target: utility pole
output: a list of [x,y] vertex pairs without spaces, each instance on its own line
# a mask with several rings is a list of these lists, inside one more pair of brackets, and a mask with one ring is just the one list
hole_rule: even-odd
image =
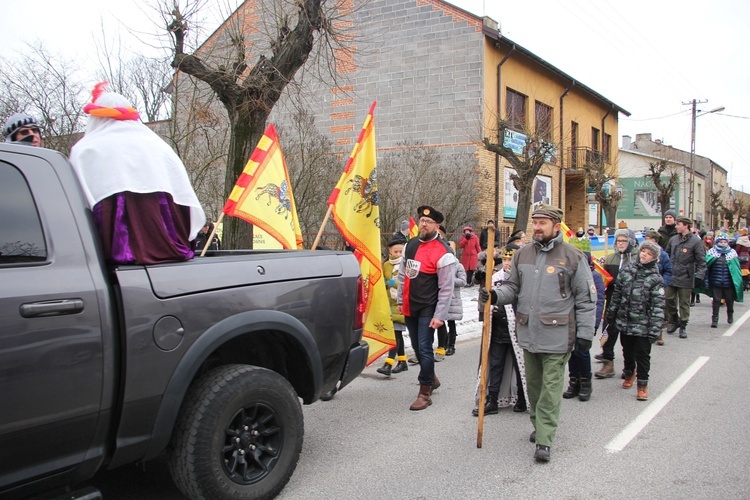
[[689,167],[688,178],[688,208],[686,216],[692,220],[694,220],[693,214],[694,204],[694,171],[695,147],[696,125],[696,105],[707,102],[707,100],[699,101],[695,99],[691,101],[683,104],[684,105],[691,104],[692,108],[691,113],[691,143]]

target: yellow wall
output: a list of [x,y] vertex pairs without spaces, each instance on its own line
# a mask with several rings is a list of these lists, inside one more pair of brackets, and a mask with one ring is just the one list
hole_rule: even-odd
[[[598,151],[603,151],[604,132],[611,136],[609,166],[614,174],[617,170],[618,130],[618,111],[612,108],[602,127],[602,119],[607,115],[608,105],[579,86],[573,86],[563,101],[563,128],[560,134],[560,98],[571,83],[516,50],[501,66],[500,118],[505,120],[506,89],[510,88],[527,96],[526,125],[528,130],[534,130],[534,109],[536,100],[553,108],[553,139],[558,148],[559,163],[546,165],[541,174],[552,176],[553,182],[552,203],[563,208],[567,213],[566,218],[581,226],[588,227],[588,211],[582,177],[577,182],[565,179],[560,167],[569,168],[569,158],[571,121],[577,121],[579,129],[577,147],[582,148],[591,148],[591,127],[599,128],[600,134]],[[497,137],[498,65],[508,52],[505,47],[495,48],[493,39],[485,38],[484,106],[485,110],[485,136]],[[494,179],[494,155],[486,155],[490,157],[480,161],[480,170],[484,176],[491,174]],[[479,201],[480,214],[485,213],[485,208],[488,204],[485,197],[495,195],[488,190],[482,190],[482,197]],[[560,194],[561,181],[564,188]],[[503,201],[500,189],[501,207]],[[494,207],[493,199],[489,206]],[[507,164],[503,159],[501,165]]]

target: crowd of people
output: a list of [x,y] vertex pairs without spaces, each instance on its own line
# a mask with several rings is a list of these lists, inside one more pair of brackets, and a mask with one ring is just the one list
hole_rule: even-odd
[[[388,277],[394,323],[397,337],[408,332],[415,355],[407,361],[419,366],[419,392],[410,410],[424,410],[432,404],[433,392],[440,386],[434,364],[455,352],[455,318],[446,344],[439,333],[460,305],[461,288],[478,285],[478,320],[490,322],[486,392],[483,399],[477,391],[472,414],[479,416],[479,402],[484,400],[484,415],[496,415],[502,407],[512,407],[515,412],[529,411],[533,429],[529,440],[535,444],[534,457],[537,462],[549,462],[558,424],[562,399],[590,400],[593,392],[592,377],[603,379],[615,377],[615,349],[618,339],[622,350],[622,388],[635,388],[635,400],[648,402],[652,344],[665,345],[665,332],[686,340],[691,307],[702,293],[712,298],[712,328],[717,327],[721,309],[725,307],[727,323],[734,322],[734,303],[742,300],[750,272],[750,241],[744,228],[731,237],[723,230],[700,235],[692,230],[692,221],[668,209],[661,228],[644,231],[641,243],[623,221],[614,233],[614,247],[601,264],[610,278],[606,287],[602,275],[595,270],[594,259],[583,241],[596,237],[595,228],[579,229],[567,243],[561,230],[564,214],[560,208],[539,204],[532,213],[532,237],[528,243],[524,231],[513,232],[502,247],[489,239],[495,224],[491,218],[479,236],[471,226],[464,226],[457,241],[462,255],[456,260],[456,245],[446,240],[442,214],[428,205],[418,208],[419,235],[409,240],[397,231],[388,248],[405,249],[403,256],[391,250],[388,261],[397,277]],[[409,369],[401,338],[378,372],[387,376]],[[601,330],[602,352],[595,356],[602,366],[593,374],[590,352],[594,337]],[[494,268],[487,269],[487,252],[494,248]],[[491,317],[484,318],[484,303],[491,303]],[[566,366],[569,380],[564,390]],[[433,349],[437,333],[438,347]]]

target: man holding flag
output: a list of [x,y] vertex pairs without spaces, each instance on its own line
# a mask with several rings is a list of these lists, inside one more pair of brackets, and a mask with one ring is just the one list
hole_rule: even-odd
[[405,248],[399,271],[398,312],[404,315],[413,348],[420,366],[418,380],[420,385],[419,394],[409,410],[423,410],[432,404],[431,393],[441,385],[434,372],[434,355],[433,351],[434,331],[442,326],[447,318],[454,285],[455,268],[457,260],[446,242],[438,237],[438,228],[444,219],[443,215],[432,207],[425,205],[417,209],[419,229],[418,237],[410,239]]

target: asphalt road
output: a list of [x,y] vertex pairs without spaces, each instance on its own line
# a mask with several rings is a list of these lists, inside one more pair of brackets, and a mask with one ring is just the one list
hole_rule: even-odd
[[[534,445],[527,441],[531,428],[527,413],[519,414],[507,408],[485,418],[481,449],[477,447],[477,418],[471,416],[480,343],[476,337],[462,342],[460,331],[456,354],[436,365],[443,386],[433,395],[433,406],[415,413],[407,409],[418,392],[416,368],[387,379],[376,373],[374,364],[332,400],[305,407],[305,443],[298,467],[279,499],[374,499],[394,497],[411,499],[494,498],[592,498],[725,499],[750,498],[750,378],[747,373],[750,344],[750,306],[736,304],[735,325],[728,325],[723,309],[719,329],[710,329],[710,303],[704,296],[703,303],[694,306],[686,340],[669,335],[665,347],[653,346],[649,402],[637,402],[634,389],[622,390],[620,377],[594,381],[591,401],[564,400],[558,432],[549,464],[536,464],[533,459]],[[107,499],[176,499],[183,498],[171,483],[162,460],[147,464],[145,471],[135,466],[122,467],[96,480]],[[622,358],[618,351],[615,367],[622,370]]]

